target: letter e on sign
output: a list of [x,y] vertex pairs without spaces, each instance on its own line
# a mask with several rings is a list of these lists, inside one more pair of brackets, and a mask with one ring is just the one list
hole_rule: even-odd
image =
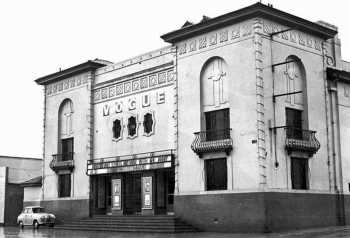
[[124,110],[122,110],[123,106],[122,108],[123,103],[121,102],[116,102],[115,105],[115,111],[116,113],[120,113]]
[[103,116],[108,116],[109,114],[109,112],[110,108],[108,104],[105,104],[103,107]]
[[150,106],[150,98],[148,94],[146,94],[142,96],[142,107],[146,107]]
[[133,110],[136,109],[136,99],[134,98],[130,98],[128,101],[129,106],[128,104],[128,106],[129,110]]
[[165,93],[163,92],[159,92],[161,93],[157,93],[157,104],[160,104],[165,103]]

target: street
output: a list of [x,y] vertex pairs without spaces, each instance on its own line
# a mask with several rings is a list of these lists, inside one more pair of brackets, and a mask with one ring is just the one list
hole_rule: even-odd
[[102,232],[59,230],[43,228],[35,230],[30,227],[25,227],[23,230],[16,227],[0,227],[0,238],[17,238],[15,237],[24,238],[59,238],[63,237],[86,238],[148,238],[167,238],[171,237],[176,238],[229,238],[282,238],[286,237],[315,238],[326,238],[344,237],[342,238],[350,237],[350,227],[336,227],[313,229],[267,234],[253,234],[231,233],[221,233],[201,232],[193,233],[171,234],[147,233],[130,233],[108,232]]

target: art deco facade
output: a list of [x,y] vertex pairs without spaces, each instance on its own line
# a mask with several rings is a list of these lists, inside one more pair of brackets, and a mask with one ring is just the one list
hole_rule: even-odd
[[45,88],[43,197],[42,204],[57,213],[59,217],[84,217],[96,214],[141,215],[172,214],[203,230],[238,231],[258,231],[345,224],[349,216],[349,193],[350,173],[346,171],[350,165],[347,144],[350,127],[350,64],[341,59],[340,41],[337,36],[337,27],[323,22],[312,22],[259,3],[215,18],[204,17],[197,25],[187,22],[182,28],[161,36],[170,46],[132,58],[116,64],[100,60],[93,60],[35,80]]

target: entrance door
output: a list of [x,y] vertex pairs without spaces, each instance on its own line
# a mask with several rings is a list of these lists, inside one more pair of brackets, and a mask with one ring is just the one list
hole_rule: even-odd
[[175,181],[175,177],[174,170],[170,170],[166,172],[167,191],[167,212],[168,214],[172,214],[174,212],[173,208],[174,204],[174,199]]
[[140,214],[141,212],[141,174],[136,174],[132,173],[130,174],[125,174],[124,181],[124,213],[127,214]]
[[174,170],[158,170],[156,173],[156,213],[159,214],[169,214],[173,213],[174,195],[175,180],[174,179]]

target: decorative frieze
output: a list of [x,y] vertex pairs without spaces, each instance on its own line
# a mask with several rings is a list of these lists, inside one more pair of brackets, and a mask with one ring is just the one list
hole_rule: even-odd
[[263,22],[263,33],[268,34],[276,33],[277,32],[281,32],[281,33],[274,35],[274,38],[279,38],[290,42],[294,44],[298,44],[300,46],[305,47],[319,51],[321,51],[321,39],[318,39],[305,33],[297,31],[292,29],[284,32],[280,31],[286,30],[289,28],[288,27],[280,25],[276,23],[265,20]]
[[207,36],[202,36],[204,37],[199,38],[199,49],[202,49],[206,47],[207,45]]
[[140,92],[160,86],[172,83],[174,80],[174,73],[172,69],[170,70],[163,71],[138,78],[129,80],[124,82],[117,83],[101,88],[95,90],[94,95],[94,102],[98,102],[110,98],[118,97],[134,93]]
[[200,50],[208,47],[215,46],[219,44],[223,44],[229,42],[229,40],[235,40],[241,37],[247,37],[252,35],[252,22],[244,23],[236,25],[231,28],[222,29],[222,30],[206,34],[201,36],[197,38],[191,39],[190,41],[181,43],[178,46],[178,55],[182,55]]
[[61,81],[47,85],[46,91],[46,95],[51,95],[59,93],[82,85],[87,83],[88,81],[88,74],[83,74],[71,78],[65,79]]

